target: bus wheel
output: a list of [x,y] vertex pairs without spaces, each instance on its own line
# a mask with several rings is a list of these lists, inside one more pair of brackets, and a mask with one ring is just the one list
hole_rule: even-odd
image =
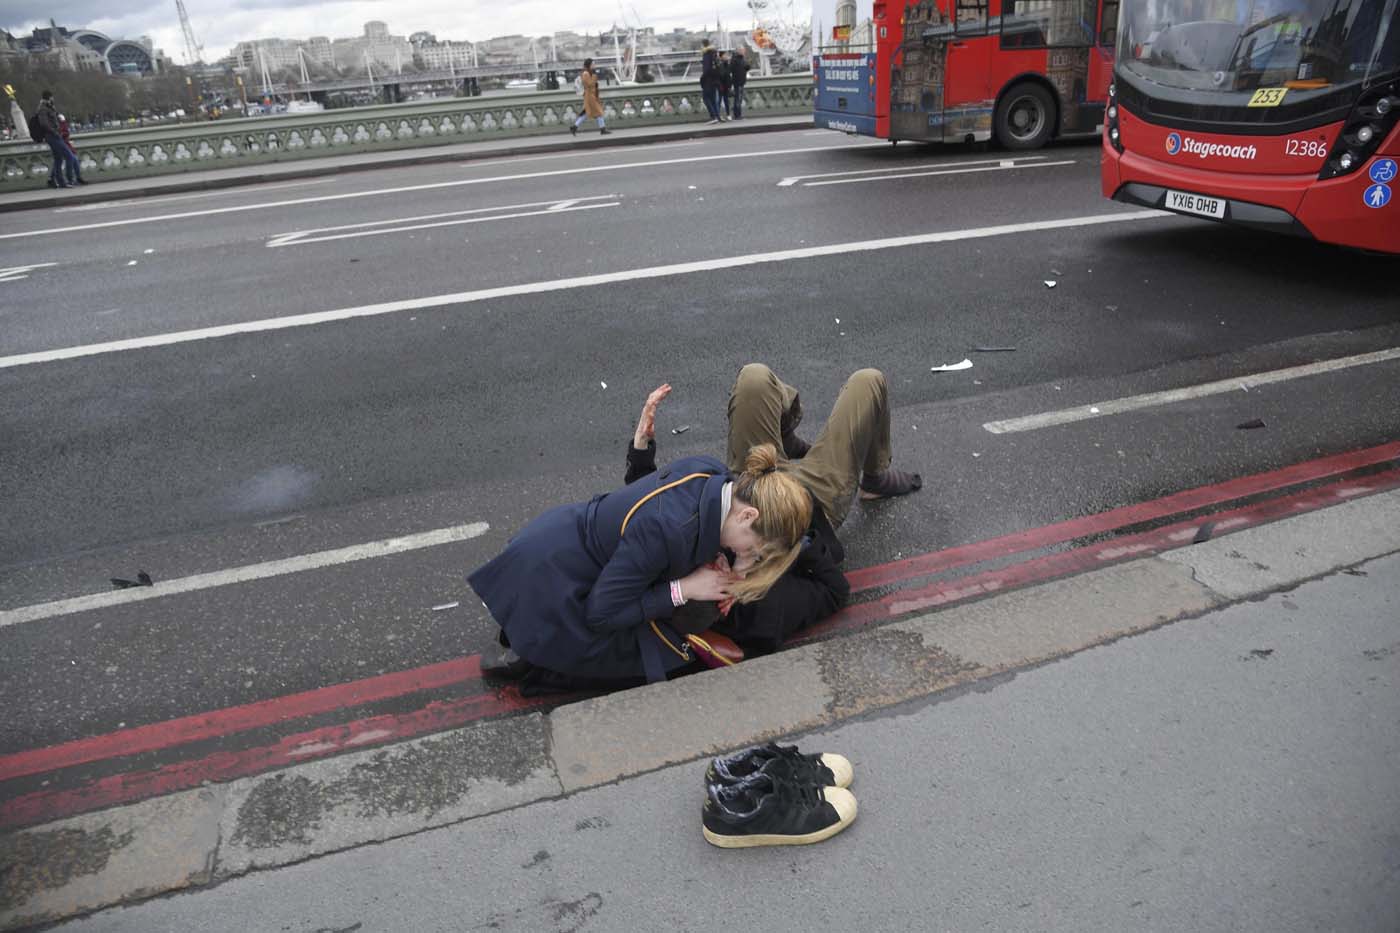
[[997,139],[1005,148],[1013,150],[1028,150],[1041,148],[1050,139],[1055,106],[1050,94],[1039,84],[1027,82],[1012,87],[1003,97],[997,108],[994,123]]

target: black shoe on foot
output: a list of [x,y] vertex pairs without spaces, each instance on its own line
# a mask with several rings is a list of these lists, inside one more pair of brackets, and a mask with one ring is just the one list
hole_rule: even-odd
[[610,135],[612,131],[605,127],[600,129],[600,135]]
[[577,125],[570,124],[570,129],[571,135],[577,136],[578,131]]
[[801,754],[796,746],[784,746],[771,743],[748,748],[728,756],[717,757],[711,761],[706,774],[706,783],[731,785],[767,769],[772,761],[785,762],[792,779],[799,783],[817,786],[849,787],[853,779],[853,771],[850,761],[842,755],[831,753]]
[[868,499],[890,498],[907,494],[919,490],[923,484],[919,474],[890,469],[878,473],[867,473],[863,475],[860,484],[861,498]]
[[844,788],[808,786],[760,773],[733,785],[710,784],[702,811],[703,838],[713,845],[725,848],[739,848],[779,845],[799,845],[820,842],[840,832],[853,822],[857,813],[856,798]]

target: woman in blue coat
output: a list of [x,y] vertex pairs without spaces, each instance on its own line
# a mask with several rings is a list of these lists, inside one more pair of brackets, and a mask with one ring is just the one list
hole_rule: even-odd
[[[811,519],[811,501],[805,489],[787,473],[776,471],[777,452],[771,443],[752,448],[741,473],[732,476],[722,462],[708,457],[686,457],[617,491],[582,503],[557,507],[535,519],[510,541],[505,551],[470,575],[468,581],[500,626],[511,649],[529,664],[576,682],[595,683],[659,680],[690,661],[677,647],[685,640],[667,621],[688,600],[752,602],[761,598],[792,564]],[[732,555],[729,571],[713,566],[724,553]]]

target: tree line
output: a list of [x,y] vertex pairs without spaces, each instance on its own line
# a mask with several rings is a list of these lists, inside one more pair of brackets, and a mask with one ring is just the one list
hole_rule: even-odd
[[[23,57],[0,58],[0,84],[11,84],[15,89],[17,98],[26,115],[32,114],[38,106],[42,90],[52,90],[57,107],[75,129],[100,125],[106,121],[139,117],[144,113],[163,115],[178,109],[193,110],[183,68],[172,68],[160,74],[140,77],[114,76],[98,71],[75,71],[64,69],[50,62]],[[8,125],[8,113],[2,113],[0,121]],[[24,135],[24,128],[15,128],[20,135]]]

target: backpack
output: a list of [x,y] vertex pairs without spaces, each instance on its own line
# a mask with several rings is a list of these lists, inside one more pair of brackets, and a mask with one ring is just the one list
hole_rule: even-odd
[[28,129],[32,142],[41,143],[46,141],[46,135],[44,130],[38,119],[39,115],[37,111],[28,117],[27,122]]

